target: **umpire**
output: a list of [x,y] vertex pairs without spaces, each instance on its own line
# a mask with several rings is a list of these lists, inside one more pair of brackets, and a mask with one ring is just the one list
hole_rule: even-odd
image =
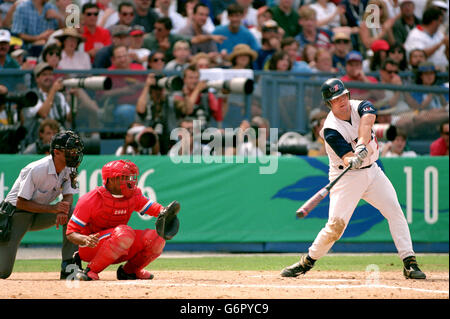
[[[32,162],[22,169],[12,188],[0,206],[0,279],[6,279],[11,275],[19,245],[26,232],[46,229],[56,224],[57,230],[63,224],[62,262],[60,279],[65,279],[71,273],[66,270],[67,265],[77,263],[75,252],[79,248],[67,240],[65,234],[68,219],[72,212],[73,194],[78,193],[76,182],[77,168],[83,159],[83,144],[79,136],[70,130],[54,135],[49,149],[51,154],[39,160]],[[59,202],[52,204],[61,194],[63,198]],[[81,261],[77,264],[81,269]]]

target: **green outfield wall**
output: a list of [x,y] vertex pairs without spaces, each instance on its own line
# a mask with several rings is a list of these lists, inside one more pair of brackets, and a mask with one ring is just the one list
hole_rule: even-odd
[[[166,156],[139,156],[130,157],[140,168],[139,184],[144,194],[164,205],[176,199],[181,203],[180,222],[180,231],[170,244],[197,243],[201,244],[222,243],[284,243],[311,242],[327,221],[329,201],[327,197],[306,219],[296,219],[295,210],[328,182],[328,158],[290,157],[271,158],[274,171],[268,174],[261,173],[270,163],[257,160],[242,160],[237,158],[217,158],[211,163],[198,159],[176,163]],[[385,158],[378,162],[393,184],[409,225],[414,242],[449,244],[449,157],[423,157],[415,158]],[[392,243],[387,222],[380,212],[361,200],[340,242],[345,243]],[[118,158],[114,156],[100,156],[86,155],[81,165],[79,178],[80,196],[101,184],[101,169],[104,164]],[[4,199],[22,168],[40,156],[0,155],[0,200]],[[27,233],[22,244],[53,244],[61,242],[61,231],[54,228],[41,231]],[[129,224],[135,228],[154,228],[155,219],[134,214]]]

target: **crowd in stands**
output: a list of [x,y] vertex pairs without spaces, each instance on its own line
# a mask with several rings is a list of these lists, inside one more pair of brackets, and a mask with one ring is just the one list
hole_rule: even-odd
[[[333,74],[346,82],[395,85],[448,86],[448,76],[444,84],[438,81],[437,73],[448,73],[449,53],[448,0],[115,0],[0,0],[0,96],[32,87],[38,97],[37,105],[29,107],[18,107],[14,110],[0,98],[0,127],[19,123],[28,130],[16,151],[21,153],[44,152],[49,133],[78,126],[86,127],[92,136],[98,136],[104,130],[120,129],[125,142],[115,154],[174,154],[170,132],[174,127],[185,127],[191,130],[194,120],[200,121],[202,130],[211,127],[260,127],[268,124],[257,105],[252,105],[250,114],[244,119],[244,107],[235,93],[208,88],[201,70],[214,68],[292,73],[294,77],[312,77],[325,80]],[[407,142],[423,129],[439,131],[439,155],[448,155],[448,94],[350,88],[351,98],[370,100],[382,115],[389,115],[387,122],[400,128],[397,138],[387,143],[381,151],[382,156],[413,156],[418,154],[404,149]],[[63,89],[64,71],[107,69],[113,82],[111,90],[92,91],[81,88]],[[323,106],[307,110],[310,130],[308,155],[324,155],[319,133],[327,108]],[[184,81],[182,87],[174,91],[157,83],[166,72],[178,72]],[[135,138],[147,131],[156,137],[154,143],[144,151]],[[4,69],[18,69],[31,71],[18,79],[1,74]],[[280,106],[281,117],[289,121],[294,116],[290,109]],[[76,113],[71,104],[75,98],[77,102]],[[399,72],[409,72],[410,76],[400,77]],[[148,70],[149,76],[137,72]],[[230,154],[240,154],[235,148]]]

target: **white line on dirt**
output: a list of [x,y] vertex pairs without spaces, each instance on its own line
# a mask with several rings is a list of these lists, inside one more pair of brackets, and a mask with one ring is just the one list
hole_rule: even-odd
[[279,285],[257,284],[210,284],[200,283],[196,284],[182,283],[165,283],[133,281],[129,281],[125,282],[108,282],[109,285],[128,285],[143,286],[166,287],[206,287],[229,288],[264,288],[287,289],[358,289],[364,288],[385,289],[391,289],[410,290],[419,292],[432,293],[449,294],[449,291],[436,290],[417,288],[409,287],[391,286],[378,284],[350,285],[344,285],[340,284],[336,285]]

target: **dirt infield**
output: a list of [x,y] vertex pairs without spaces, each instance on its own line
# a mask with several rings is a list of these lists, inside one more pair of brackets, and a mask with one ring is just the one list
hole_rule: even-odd
[[57,280],[60,274],[55,272],[43,273],[13,273],[10,278],[0,281],[0,299],[114,299],[132,298],[163,299],[269,299],[380,299],[449,299],[449,272],[433,272],[427,273],[427,280],[408,280],[404,279],[401,272],[385,272],[373,273],[369,276],[364,272],[344,272],[312,271],[305,276],[296,278],[283,278],[279,276],[279,272],[271,271],[154,271],[155,278],[150,281],[117,281],[113,271],[106,271],[100,274],[101,281],[84,282]]

